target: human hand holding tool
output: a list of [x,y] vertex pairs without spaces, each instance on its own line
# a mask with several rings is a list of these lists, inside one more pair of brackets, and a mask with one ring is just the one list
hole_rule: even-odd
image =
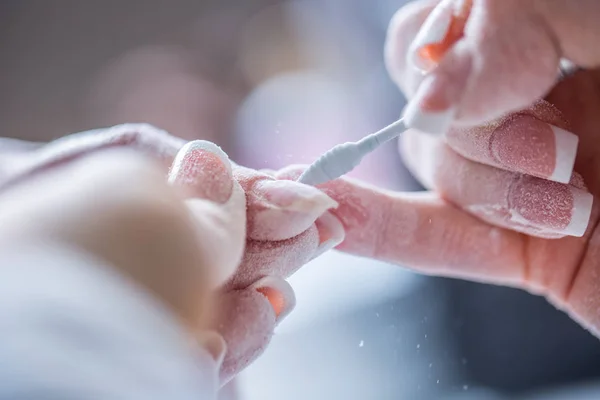
[[[71,135],[47,144],[26,143],[12,140],[0,140],[0,201],[4,200],[2,231],[11,236],[21,231],[23,239],[30,239],[34,230],[48,236],[60,234],[58,239],[106,260],[118,271],[128,276],[162,302],[178,317],[188,333],[214,357],[213,367],[220,371],[220,383],[224,384],[258,357],[268,345],[275,328],[295,307],[294,290],[284,281],[304,264],[340,243],[344,236],[343,226],[328,212],[338,204],[318,189],[295,182],[277,180],[269,174],[235,165],[219,147],[207,141],[186,142],[152,126],[131,124]],[[45,187],[54,196],[36,197],[14,204],[20,211],[15,214],[7,204],[11,193],[38,179],[44,179]],[[136,161],[140,154],[154,162],[148,172]],[[115,151],[129,151],[133,161],[109,155]],[[73,166],[79,172],[60,175],[60,170]],[[30,219],[36,224],[23,224]]]

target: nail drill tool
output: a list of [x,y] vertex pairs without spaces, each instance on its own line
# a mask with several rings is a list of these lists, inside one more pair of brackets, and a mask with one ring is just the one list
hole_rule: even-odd
[[308,168],[299,178],[297,182],[315,186],[338,178],[348,173],[358,166],[364,157],[374,151],[385,143],[397,137],[406,129],[403,119],[400,119],[386,127],[375,133],[371,134],[356,142],[349,142],[338,145],[329,150],[321,156],[312,164]]

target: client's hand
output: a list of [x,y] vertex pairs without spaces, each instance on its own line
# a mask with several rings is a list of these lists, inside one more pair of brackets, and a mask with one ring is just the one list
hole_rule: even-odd
[[[137,254],[144,262],[136,262],[136,273],[145,274],[187,301],[187,308],[202,300],[199,292],[194,299],[179,292],[179,285],[191,288],[202,283],[203,276],[190,274],[194,266],[199,270],[212,273],[214,279],[205,281],[219,285],[209,326],[218,331],[228,344],[221,370],[222,383],[226,382],[260,355],[270,340],[276,326],[294,307],[294,292],[284,280],[304,264],[342,241],[344,234],[341,223],[326,210],[336,206],[335,202],[319,190],[289,181],[277,181],[267,173],[262,173],[234,165],[220,149],[208,142],[196,141],[188,144],[161,131],[145,125],[123,125],[114,128],[69,136],[46,145],[7,141],[0,148],[0,198],[37,176],[49,175],[47,171],[101,150],[114,147],[135,150],[153,157],[163,168],[162,174],[154,169],[154,177],[166,195],[159,196],[160,189],[146,201],[157,200],[160,205],[168,205],[173,196],[161,181],[165,178],[184,196],[199,231],[195,232],[186,224],[187,232],[178,227],[185,220],[184,215],[165,215],[153,225],[146,221],[137,221],[131,229],[116,233],[103,250],[124,249]],[[90,201],[88,207],[78,212],[71,228],[75,236],[86,229],[86,219],[99,220],[97,207],[104,197],[111,198],[115,193],[102,191],[97,175],[101,173],[104,182],[111,179],[124,188],[122,196],[142,189],[146,174],[122,173],[118,163],[89,162],[81,164],[80,173],[57,187],[68,186],[73,190],[72,201]],[[220,361],[219,342],[213,335],[198,333]],[[90,195],[98,194],[98,198],[76,199],[74,185],[83,185]],[[107,240],[109,235],[87,239],[86,246],[97,246]],[[163,243],[141,242],[148,229],[155,234],[154,239]],[[180,270],[174,267],[172,258],[185,262],[186,269]],[[74,206],[68,202],[60,208],[66,212]],[[197,246],[198,255],[192,255],[190,246]],[[173,239],[182,237],[180,243],[169,244]],[[56,214],[52,223],[58,223],[61,216]],[[244,234],[246,238],[245,249],[242,255]],[[130,259],[122,259],[123,264],[130,264]],[[135,207],[135,198],[128,205]]]

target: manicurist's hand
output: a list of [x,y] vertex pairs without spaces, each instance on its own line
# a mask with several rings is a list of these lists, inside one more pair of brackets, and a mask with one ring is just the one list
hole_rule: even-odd
[[[559,57],[565,57],[584,66],[595,66],[600,60],[595,43],[598,30],[593,17],[599,15],[599,5],[593,1],[475,1],[467,20],[465,34],[429,73],[423,89],[415,92],[424,75],[414,66],[413,41],[438,1],[414,2],[399,11],[391,26],[387,52],[389,71],[409,101],[431,95],[431,103],[451,105],[458,111],[458,120],[442,135],[432,135],[413,130],[405,133],[400,142],[401,153],[408,167],[429,191],[421,193],[393,193],[343,178],[325,185],[322,189],[340,204],[334,212],[346,229],[346,240],[337,248],[350,253],[400,264],[423,273],[517,287],[542,295],[600,337],[600,260],[600,235],[597,229],[599,217],[597,202],[600,191],[600,71],[592,69],[580,71],[556,84]],[[294,179],[303,168],[292,167],[280,172],[279,176]],[[451,6],[454,2],[443,2],[440,7]],[[545,100],[535,100],[547,93]]]

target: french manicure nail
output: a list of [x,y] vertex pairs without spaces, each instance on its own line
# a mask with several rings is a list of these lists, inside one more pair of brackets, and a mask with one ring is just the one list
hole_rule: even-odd
[[221,365],[224,359],[226,352],[227,346],[222,336],[216,332],[212,331],[202,331],[198,336],[197,340],[200,346],[204,349],[211,355],[215,362],[218,370]]
[[273,277],[265,277],[252,285],[251,288],[266,297],[275,312],[277,322],[279,322],[285,318],[292,311],[295,306],[296,301],[294,291],[288,283],[281,279]]
[[508,199],[513,221],[524,225],[530,225],[548,232],[553,232],[569,236],[580,237],[585,234],[590,220],[593,203],[593,196],[589,193],[575,187],[529,176],[523,176],[515,180],[509,191]]
[[180,149],[173,163],[168,180],[171,184],[183,187],[190,197],[206,199],[219,203],[225,203],[231,196],[233,187],[231,163],[226,153],[213,143],[201,140],[197,140],[188,143]]
[[569,183],[572,176],[579,140],[577,136],[563,129],[546,123],[530,115],[518,115],[500,124],[492,133],[490,149],[493,157],[498,163],[514,171],[532,175],[562,183]]

